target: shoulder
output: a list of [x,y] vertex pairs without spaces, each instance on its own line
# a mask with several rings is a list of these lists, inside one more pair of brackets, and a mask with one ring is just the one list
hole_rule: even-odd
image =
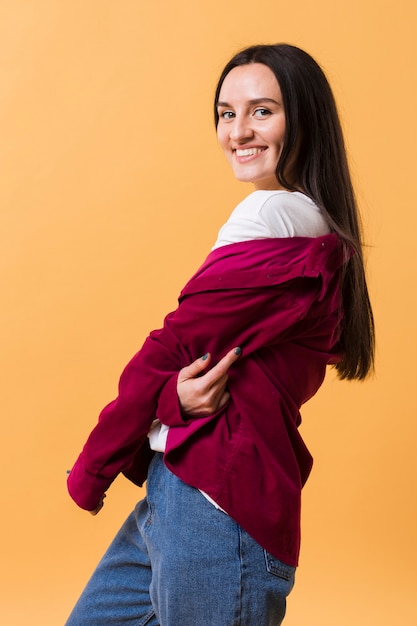
[[311,198],[301,192],[276,191],[267,191],[254,192],[261,194],[258,199],[259,203],[258,213],[269,226],[275,237],[293,237],[298,236],[315,237],[329,233],[329,229],[327,223],[320,210]]
[[314,201],[305,194],[301,192],[293,192],[282,190],[275,190],[273,191],[256,191],[251,194],[257,202],[261,211],[271,210],[272,209],[285,211],[291,209],[305,212],[309,211],[320,212]]
[[[261,211],[267,207],[272,207],[279,208],[292,203],[292,197],[294,194],[290,192],[282,190],[257,190],[252,192],[247,196],[236,206],[235,211],[242,212],[249,211],[253,214]],[[298,194],[307,199],[309,199],[303,194]]]

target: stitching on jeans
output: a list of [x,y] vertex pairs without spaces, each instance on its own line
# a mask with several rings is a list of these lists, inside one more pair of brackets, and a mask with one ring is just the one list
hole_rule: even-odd
[[239,545],[240,572],[240,581],[239,604],[239,614],[238,619],[235,626],[241,626],[241,620],[243,608],[243,550],[242,531],[241,527],[237,525]]
[[155,612],[152,610],[151,612],[147,614],[144,618],[145,621],[142,620],[137,623],[137,626],[146,626],[153,617],[155,617]]
[[264,554],[266,563],[267,571],[272,574],[289,582],[294,576],[295,568],[284,563],[273,557],[268,551],[264,550]]

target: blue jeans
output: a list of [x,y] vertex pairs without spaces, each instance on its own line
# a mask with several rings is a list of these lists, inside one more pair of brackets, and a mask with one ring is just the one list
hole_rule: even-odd
[[268,553],[226,514],[216,508],[197,490],[183,483],[164,466],[162,454],[157,453],[151,462],[147,484],[147,497],[138,504],[113,541],[86,587],[65,626],[96,626],[129,624],[139,626],[278,626],[285,617],[286,597],[293,587],[295,568],[282,563]]

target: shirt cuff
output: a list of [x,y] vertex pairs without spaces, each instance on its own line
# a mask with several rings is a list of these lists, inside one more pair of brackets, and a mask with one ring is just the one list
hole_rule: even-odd
[[157,416],[160,422],[168,426],[183,426],[190,420],[182,412],[177,391],[178,372],[170,377],[161,390],[158,401]]
[[79,507],[88,511],[94,511],[98,505],[102,497],[112,483],[114,479],[96,476],[91,474],[85,470],[81,454],[69,474],[67,481],[67,485],[68,491],[71,497]]

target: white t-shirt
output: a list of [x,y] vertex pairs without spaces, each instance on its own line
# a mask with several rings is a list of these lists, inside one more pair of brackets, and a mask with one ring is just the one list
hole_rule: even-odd
[[236,206],[228,220],[219,231],[217,239],[213,249],[228,244],[255,239],[297,237],[317,237],[329,233],[329,228],[319,209],[309,197],[300,192],[290,192],[282,190],[267,191],[262,189],[252,193]]
[[[237,205],[226,222],[219,231],[217,239],[212,249],[218,248],[225,245],[256,239],[298,237],[318,237],[329,233],[330,229],[322,214],[314,202],[307,196],[300,192],[290,192],[283,190],[258,190],[253,192]],[[150,446],[154,451],[165,452],[166,443],[169,427],[155,420],[149,433]]]

